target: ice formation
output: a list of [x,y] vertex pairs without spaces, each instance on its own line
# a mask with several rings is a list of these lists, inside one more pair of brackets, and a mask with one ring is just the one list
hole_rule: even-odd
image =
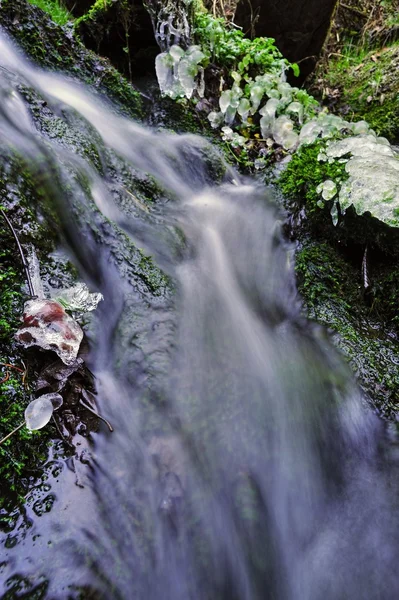
[[83,332],[79,325],[66,313],[64,307],[59,303],[53,300],[37,299],[26,302],[24,306],[23,325],[15,334],[15,339],[26,348],[33,346],[38,346],[46,350],[51,350],[57,353],[63,362],[67,365],[71,365],[75,363],[83,336]]
[[48,396],[53,394],[51,394],[41,396],[41,397],[30,402],[25,411],[25,418],[26,426],[30,431],[42,429],[50,420],[52,416],[54,408],[51,400]]
[[61,304],[68,310],[80,312],[89,312],[95,310],[100,301],[104,299],[102,293],[92,293],[84,282],[79,282],[73,287],[62,290],[57,290],[54,299]]

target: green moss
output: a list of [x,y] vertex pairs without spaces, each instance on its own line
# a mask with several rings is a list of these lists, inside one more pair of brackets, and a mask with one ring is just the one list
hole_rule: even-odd
[[58,0],[27,0],[31,4],[37,6],[49,15],[54,22],[61,26],[65,24],[73,19],[72,15],[69,12]]
[[164,273],[155,265],[151,256],[146,255],[143,251],[139,249],[140,255],[140,261],[137,268],[137,273],[145,282],[153,294],[157,296],[165,293],[165,288],[169,287],[171,283]]
[[320,152],[321,146],[320,142],[316,142],[310,145],[303,146],[293,155],[291,160],[277,180],[277,184],[285,196],[292,199],[305,198],[307,207],[309,211],[314,211],[317,207],[317,203],[320,199],[320,195],[316,190],[317,186],[326,180],[330,179],[337,183],[344,181],[349,177],[345,170],[345,165],[335,161],[331,163],[318,161],[318,156]]
[[107,11],[112,5],[112,0],[95,0],[92,5],[90,9],[81,17],[76,20],[76,26],[78,27],[80,23],[90,20],[97,20],[98,16]]

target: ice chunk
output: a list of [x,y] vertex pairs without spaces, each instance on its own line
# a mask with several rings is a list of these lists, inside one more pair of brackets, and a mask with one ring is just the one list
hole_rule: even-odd
[[87,312],[95,310],[99,302],[103,300],[103,295],[100,293],[92,293],[84,282],[80,282],[73,287],[62,290],[57,290],[54,299],[61,304],[68,310],[75,311]]
[[81,342],[83,338],[83,332],[79,325],[66,313],[64,307],[59,303],[53,300],[36,299],[26,302],[24,307],[23,324],[22,328],[17,331],[15,335],[16,340],[26,348],[33,346],[38,346],[46,350],[51,350],[57,353],[63,362],[68,365],[74,364],[77,358]]
[[257,110],[264,95],[264,88],[260,85],[255,85],[251,87],[250,93],[250,97],[252,105],[252,114],[254,114]]
[[222,112],[217,112],[213,111],[209,113],[208,118],[212,127],[213,128],[217,128],[221,126],[219,125],[222,125],[224,121],[224,116]]
[[27,255],[28,268],[32,286],[33,295],[39,298],[44,298],[43,284],[41,279],[40,272],[40,265],[36,253],[34,246],[32,244]]
[[279,105],[279,100],[276,98],[270,98],[264,106],[259,110],[259,114],[262,116],[270,115],[268,116],[274,117],[277,109]]
[[283,105],[286,105],[292,102],[292,98],[293,90],[290,84],[286,82],[285,82],[278,84],[277,88],[279,92],[281,97],[280,100]]
[[292,149],[298,144],[299,140],[299,136],[293,130],[294,125],[290,118],[286,115],[282,115],[276,119],[273,125],[272,130],[273,137],[276,143],[282,146],[287,149]]
[[196,87],[195,77],[198,73],[198,69],[196,64],[191,62],[188,58],[184,58],[179,62],[178,69],[178,76],[179,82],[184,92],[184,95],[189,99],[190,99]]
[[337,193],[337,187],[334,181],[330,180],[327,180],[322,183],[316,188],[316,192],[322,195],[323,199],[327,201],[333,198]]
[[302,124],[303,122],[304,109],[303,105],[299,102],[291,102],[287,107],[285,111],[286,113],[298,115],[297,116],[299,124]]
[[244,122],[247,120],[251,108],[251,104],[247,98],[242,98],[240,101],[237,111],[238,113],[241,117]]
[[25,416],[26,426],[30,431],[42,429],[50,420],[54,410],[52,402],[48,396],[52,396],[52,394],[48,394],[30,402],[25,411]]
[[319,136],[322,131],[322,127],[321,126],[316,119],[310,121],[304,125],[301,129],[299,136],[300,144],[312,144]]

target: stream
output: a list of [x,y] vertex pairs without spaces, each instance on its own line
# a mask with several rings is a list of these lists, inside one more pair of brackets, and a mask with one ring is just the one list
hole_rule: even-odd
[[[0,536],[0,590],[1,598],[183,600],[391,600],[399,596],[397,452],[384,424],[367,407],[349,369],[322,328],[305,320],[295,286],[293,248],[284,241],[273,192],[234,172],[205,138],[153,129],[127,119],[102,97],[67,77],[34,68],[0,30],[0,160],[19,156],[54,217],[64,252],[77,267],[81,279],[104,296],[87,330],[91,348],[87,364],[95,376],[98,410],[113,424],[113,434],[103,425],[91,440],[76,436],[77,455],[64,461],[52,447],[47,487],[26,503],[24,517],[16,525],[12,537]],[[147,202],[141,190],[150,186],[156,196]]]

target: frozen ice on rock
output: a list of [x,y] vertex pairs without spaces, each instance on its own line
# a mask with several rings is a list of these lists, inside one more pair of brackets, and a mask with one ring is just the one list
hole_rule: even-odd
[[78,323],[69,316],[65,311],[64,307],[60,303],[53,300],[35,299],[26,302],[24,306],[23,325],[15,334],[16,340],[26,348],[33,346],[38,346],[45,350],[51,350],[57,353],[63,362],[67,365],[71,365],[75,363],[83,336],[83,332]]
[[298,121],[300,125],[303,123],[304,109],[303,105],[299,102],[294,101],[296,102],[292,102],[286,107],[286,112],[289,113],[296,115],[298,119]]
[[251,87],[250,93],[250,97],[252,105],[252,114],[254,114],[257,110],[264,95],[264,90],[263,86],[259,85],[255,85]]
[[385,138],[379,138],[372,133],[362,135],[351,136],[337,141],[327,143],[325,154],[330,162],[335,160],[346,163],[345,169],[349,176],[348,180],[343,183],[339,192],[338,200],[343,212],[352,204],[359,216],[368,210],[374,217],[390,225],[399,226],[398,216],[399,204],[399,158]]
[[299,137],[300,144],[312,144],[318,138],[322,131],[321,125],[315,120],[311,120],[302,127],[300,132]]
[[217,112],[213,111],[209,113],[208,118],[212,127],[213,128],[217,128],[221,126],[223,124],[224,120],[224,116],[222,112]]
[[244,122],[247,120],[249,114],[251,109],[251,105],[248,99],[243,97],[240,101],[237,111],[238,113],[241,117]]
[[330,180],[326,180],[317,187],[316,190],[317,193],[322,195],[322,198],[327,201],[333,198],[337,193],[337,187],[334,181]]
[[353,156],[366,156],[383,155],[389,157],[394,157],[395,154],[392,148],[384,138],[378,138],[370,133],[366,135],[359,135],[347,137],[341,140],[333,142],[329,142],[326,149],[326,153],[329,158],[339,158],[350,154]]
[[80,282],[70,288],[62,290],[57,290],[56,294],[54,299],[63,305],[68,310],[74,311],[89,312],[94,310],[98,307],[99,302],[103,300],[103,295],[100,293],[92,293],[84,282]]
[[48,396],[53,394],[47,394],[30,402],[25,411],[25,417],[26,427],[31,431],[38,430],[44,427],[50,420],[52,416],[54,408],[51,400]]
[[273,125],[272,130],[273,137],[276,143],[282,146],[286,149],[294,149],[298,145],[299,141],[299,135],[293,131],[294,124],[288,116],[282,115],[276,119]]

